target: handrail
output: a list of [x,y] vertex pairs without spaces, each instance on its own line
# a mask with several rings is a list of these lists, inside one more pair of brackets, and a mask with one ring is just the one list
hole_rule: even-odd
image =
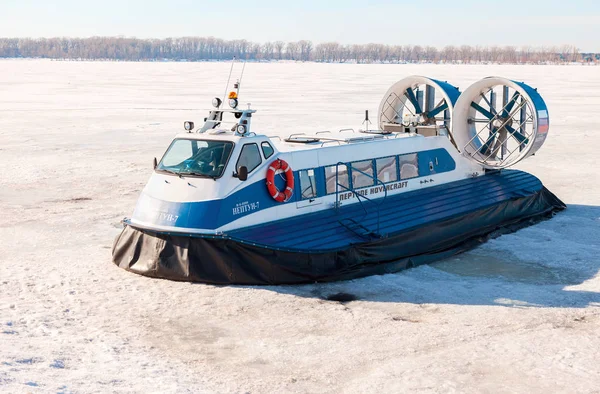
[[267,138],[271,139],[276,138],[280,140],[278,141],[282,141],[281,137],[278,135],[275,135],[271,136],[267,136]]
[[365,133],[360,133],[363,134],[369,134],[366,136],[355,137],[351,137],[347,140],[350,142],[357,141],[368,141],[375,140],[381,138],[383,138],[383,134]]
[[[348,230],[360,236],[360,237],[367,238],[367,239],[372,237],[374,233],[366,227],[361,224],[350,218],[345,218],[338,220],[338,223],[345,227]],[[346,224],[346,222],[348,222],[361,229],[366,233],[362,234],[361,234],[357,232],[352,228],[350,224]],[[379,233],[375,235],[379,236]]]
[[[397,138],[405,135],[406,134],[408,133],[404,132],[402,133],[398,132],[400,133],[395,133],[394,139],[395,138]],[[407,134],[411,134],[410,132]],[[412,134],[416,134],[418,133],[414,133]]]
[[[333,136],[327,137],[317,134],[329,133],[325,131],[317,133],[313,135],[308,135],[304,133],[298,133],[292,134],[285,139],[286,142],[322,142],[322,146],[330,142],[336,142],[340,145],[345,144],[349,144],[374,141],[375,140],[384,138],[388,135],[382,134],[363,134],[360,136],[344,138],[337,137]],[[300,141],[301,138],[304,138],[308,141]]]
[[322,142],[321,146],[322,148],[325,144],[330,143],[332,143],[337,142],[339,146],[340,144],[341,146],[341,142],[340,140],[330,139],[324,139],[326,140]]
[[[377,234],[380,235],[380,211],[379,207],[384,202],[387,197],[388,193],[385,183],[375,178],[375,176],[370,175],[354,167],[349,163],[338,162],[336,165],[336,203],[335,204],[336,210],[339,210],[340,203],[339,198],[339,189],[337,186],[339,186],[344,189],[351,192],[356,196],[358,201],[366,214],[368,214],[368,212],[361,200],[363,198],[368,201],[375,204],[377,207]],[[373,199],[367,197],[357,192],[353,187],[352,189],[343,185],[339,183],[339,172],[338,170],[340,165],[345,165],[347,170],[351,169],[352,171],[356,171],[372,179],[373,179],[375,185],[379,184],[383,185],[384,195],[380,202],[376,203]],[[351,172],[347,171],[349,185],[351,181],[350,178],[350,173]]]
[[306,133],[292,133],[294,134],[290,134],[287,139],[289,139],[287,140],[291,139],[291,137],[295,136],[306,135]]
[[322,134],[327,133],[331,134],[333,132],[326,130],[324,131],[320,131],[315,133],[318,134]]
[[341,133],[345,131],[353,131],[351,132],[355,133],[355,130],[352,128],[344,128],[346,129],[341,129],[337,132]]
[[359,133],[365,134],[384,135],[390,135],[394,133],[390,131],[380,130],[376,130],[370,129],[372,130],[359,130]]

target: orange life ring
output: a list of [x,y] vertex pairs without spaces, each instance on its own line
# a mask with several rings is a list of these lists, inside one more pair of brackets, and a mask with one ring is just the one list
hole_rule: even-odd
[[[279,202],[286,202],[293,196],[294,180],[293,172],[288,163],[281,159],[277,159],[271,163],[268,169],[266,179],[267,188],[272,198]],[[286,187],[283,192],[279,191],[276,186],[274,180],[277,171],[281,171],[285,173],[286,179]]]

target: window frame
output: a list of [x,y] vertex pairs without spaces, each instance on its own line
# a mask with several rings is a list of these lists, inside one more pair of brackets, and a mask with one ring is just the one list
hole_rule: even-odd
[[240,153],[236,162],[235,167],[235,171],[237,174],[239,166],[238,168],[238,166],[240,159],[241,159],[243,150],[245,146],[254,145],[256,146],[258,154],[260,161],[254,168],[250,169],[248,169],[248,174],[249,174],[260,166],[263,162],[263,158],[260,151],[261,151],[256,142],[252,142],[254,143],[249,143],[243,144],[240,150]]
[[[315,199],[319,197],[318,189],[317,184],[318,181],[316,172],[317,168],[308,168],[304,169],[298,170],[298,180],[300,199],[302,201],[306,200]],[[314,185],[311,182],[311,186],[314,186],[313,188],[314,196],[310,197],[303,197],[302,183],[301,172],[305,172],[308,174],[308,171],[311,171],[312,169],[313,173],[312,177],[314,181]]]
[[[266,160],[273,156],[275,154],[275,150],[271,144],[267,141],[262,141],[261,144],[261,150],[262,154],[265,159]],[[271,150],[271,154],[268,156],[265,154],[263,145],[266,144],[267,144]]]
[[[425,175],[421,175],[419,165],[419,152],[413,152],[411,153],[406,153],[397,155],[397,159],[398,177],[399,181],[403,181],[405,180],[418,178]],[[402,178],[401,171],[401,162],[400,157],[404,156],[408,156],[406,155],[415,155],[416,157],[416,161],[417,175],[413,177],[406,178]]]
[[[325,195],[329,195],[336,194],[337,192],[337,186],[334,191],[330,192],[327,189],[327,171],[326,169],[330,167],[335,167],[333,168],[340,167],[336,164],[332,164],[334,165],[325,165],[323,166],[325,178]],[[353,190],[350,173],[349,163],[343,163],[346,168],[347,181],[348,185],[347,184],[348,190],[344,189],[339,191],[341,193]]]
[[[220,176],[214,177],[203,175],[192,175],[186,174],[185,177],[202,178],[214,179],[214,180],[222,178],[225,175],[227,167],[230,161],[236,146],[235,142],[228,140],[221,140],[186,138],[174,138],[161,157],[156,163],[161,163],[164,158],[174,144],[179,140],[195,141],[212,142],[219,142],[228,143],[232,145],[232,147],[227,158],[225,162],[224,169]],[[154,172],[170,176],[178,176],[178,175],[156,168],[155,167]]]
[[350,172],[351,174],[354,170],[354,164],[356,163],[371,162],[371,166],[372,174],[370,178],[362,174],[362,172],[367,172],[357,169],[357,173],[361,176],[366,177],[370,179],[372,183],[371,184],[357,187],[355,187],[353,173],[351,177],[351,185],[352,185],[351,189],[360,189],[375,186],[377,182],[376,179],[377,174],[376,173],[376,168],[374,160],[377,159],[366,159],[362,160],[355,161],[348,163]]
[[[377,180],[384,184],[396,182],[400,181],[399,166],[399,159],[398,157],[402,155],[388,155],[390,156],[379,157],[374,159],[375,161],[374,170],[375,176]],[[395,161],[394,170],[396,177],[396,179],[392,181],[387,181],[387,182],[379,178],[379,168],[377,164],[377,161],[381,159],[388,159],[392,157]]]

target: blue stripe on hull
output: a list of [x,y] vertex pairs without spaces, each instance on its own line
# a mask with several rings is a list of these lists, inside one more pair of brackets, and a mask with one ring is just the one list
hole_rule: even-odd
[[[497,204],[504,201],[533,194],[543,189],[542,183],[533,175],[515,170],[505,170],[500,173],[490,174],[476,178],[468,179],[426,189],[388,197],[380,206],[379,216],[379,235],[394,235],[410,229],[422,226]],[[340,208],[337,212],[333,209],[228,232],[228,237],[242,241],[274,248],[308,251],[320,251],[344,248],[351,244],[365,242],[365,239],[340,224],[339,220],[352,219],[364,226],[372,231],[377,231],[377,212],[375,206],[366,202],[367,215],[359,203]]]

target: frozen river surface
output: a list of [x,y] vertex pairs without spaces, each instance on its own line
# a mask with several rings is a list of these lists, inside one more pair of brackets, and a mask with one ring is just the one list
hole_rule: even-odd
[[[598,392],[600,385],[600,181],[597,168],[600,145],[600,69],[596,67],[534,66],[248,64],[241,97],[259,110],[252,127],[269,135],[360,126],[365,108],[374,111],[390,84],[413,73],[448,81],[464,89],[483,76],[498,75],[526,82],[539,89],[551,112],[550,138],[540,152],[518,166],[536,175],[570,207],[554,219],[494,240],[470,252],[436,264],[394,274],[332,284],[272,287],[221,287],[147,279],[124,271],[111,264],[110,248],[122,218],[131,214],[137,197],[152,169],[152,157],[160,156],[185,119],[200,122],[213,96],[222,94],[230,66],[216,63],[103,63],[0,60],[0,393],[206,392],[261,393],[304,392],[467,392],[471,393],[534,392]],[[359,299],[346,303],[325,300],[338,291],[352,294]]]

